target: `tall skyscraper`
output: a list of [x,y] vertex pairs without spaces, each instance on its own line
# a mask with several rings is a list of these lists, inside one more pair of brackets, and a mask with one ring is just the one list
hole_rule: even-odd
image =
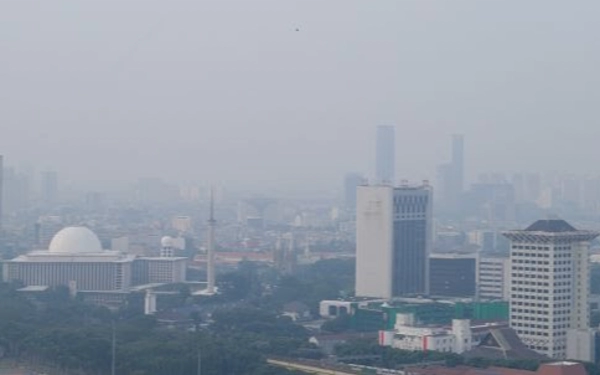
[[537,221],[524,230],[509,231],[504,234],[511,242],[510,265],[511,269],[510,286],[510,325],[528,347],[552,358],[565,359],[567,355],[567,338],[570,332],[586,331],[589,327],[589,242],[598,236],[599,232],[577,230],[565,221],[557,219]]
[[357,190],[357,210],[356,219],[357,231],[356,278],[356,296],[388,298],[406,295],[420,295],[428,293],[429,270],[428,258],[431,244],[432,226],[431,214],[432,210],[432,188],[426,184],[414,187],[404,186],[395,188],[389,185],[359,186]]
[[377,126],[376,153],[376,183],[393,185],[395,181],[395,131],[393,126],[385,125]]
[[365,178],[361,174],[355,173],[349,173],[344,176],[344,202],[346,209],[352,210],[356,209],[356,194],[357,187],[365,183]]
[[441,206],[450,212],[457,213],[461,208],[461,199],[464,189],[464,136],[460,134],[456,134],[452,136],[452,155],[451,162],[438,166],[437,173],[438,184],[441,189],[440,196]]

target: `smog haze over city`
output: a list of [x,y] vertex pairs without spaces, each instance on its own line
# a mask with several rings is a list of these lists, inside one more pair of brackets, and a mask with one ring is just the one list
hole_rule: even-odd
[[540,375],[600,375],[600,171],[598,161],[600,81],[600,1],[510,0],[314,0],[80,1],[0,0],[0,375]]
[[356,1],[352,0],[318,1],[231,0],[227,1],[103,1],[79,2],[57,1],[3,1],[0,6],[1,81],[0,122],[5,133],[0,146],[16,162],[59,171],[65,180],[81,186],[121,187],[139,177],[164,177],[183,182],[214,181],[251,187],[331,188],[346,170],[372,171],[373,127],[379,124],[397,125],[397,174],[412,179],[434,178],[435,165],[448,153],[447,139],[451,133],[465,133],[470,145],[466,155],[470,177],[483,170],[562,171],[590,172],[589,160],[596,157],[598,84],[595,69],[599,61],[596,15],[600,8],[597,1],[583,0],[571,5],[561,1]]

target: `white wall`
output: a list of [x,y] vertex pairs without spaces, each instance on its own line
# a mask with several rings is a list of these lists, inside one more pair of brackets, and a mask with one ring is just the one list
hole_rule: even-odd
[[574,360],[585,361],[594,363],[596,361],[595,354],[595,332],[590,329],[572,329],[567,331],[567,358],[565,359]]
[[389,186],[358,186],[357,191],[357,200],[356,223],[357,227],[356,240],[357,245],[356,258],[356,295],[364,297],[392,298],[392,269],[393,237],[393,188]]

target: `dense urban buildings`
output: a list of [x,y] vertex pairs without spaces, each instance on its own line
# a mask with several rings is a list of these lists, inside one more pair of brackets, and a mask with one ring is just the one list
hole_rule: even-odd
[[430,252],[431,240],[432,188],[427,184],[419,186],[408,186],[394,187],[386,185],[359,186],[357,191],[356,238],[357,243],[356,258],[356,296],[388,298],[406,295],[420,295],[428,293],[429,269],[428,257]]
[[385,125],[377,126],[376,153],[376,183],[381,184],[395,184],[395,130],[393,126]]
[[[589,333],[590,318],[589,311],[589,242],[598,236],[598,232],[577,230],[564,220],[549,219],[537,221],[524,230],[509,231],[504,234],[511,240],[510,264],[511,268],[510,287],[510,324],[517,332],[520,338],[531,348],[551,358],[563,359],[567,357],[567,335],[582,331]],[[572,353],[580,357],[590,357],[589,353]]]

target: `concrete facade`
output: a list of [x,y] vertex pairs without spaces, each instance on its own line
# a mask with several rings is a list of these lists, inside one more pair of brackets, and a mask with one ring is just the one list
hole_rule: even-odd
[[510,296],[510,257],[494,256],[481,254],[479,257],[478,278],[478,297],[485,299],[496,299],[508,301]]

